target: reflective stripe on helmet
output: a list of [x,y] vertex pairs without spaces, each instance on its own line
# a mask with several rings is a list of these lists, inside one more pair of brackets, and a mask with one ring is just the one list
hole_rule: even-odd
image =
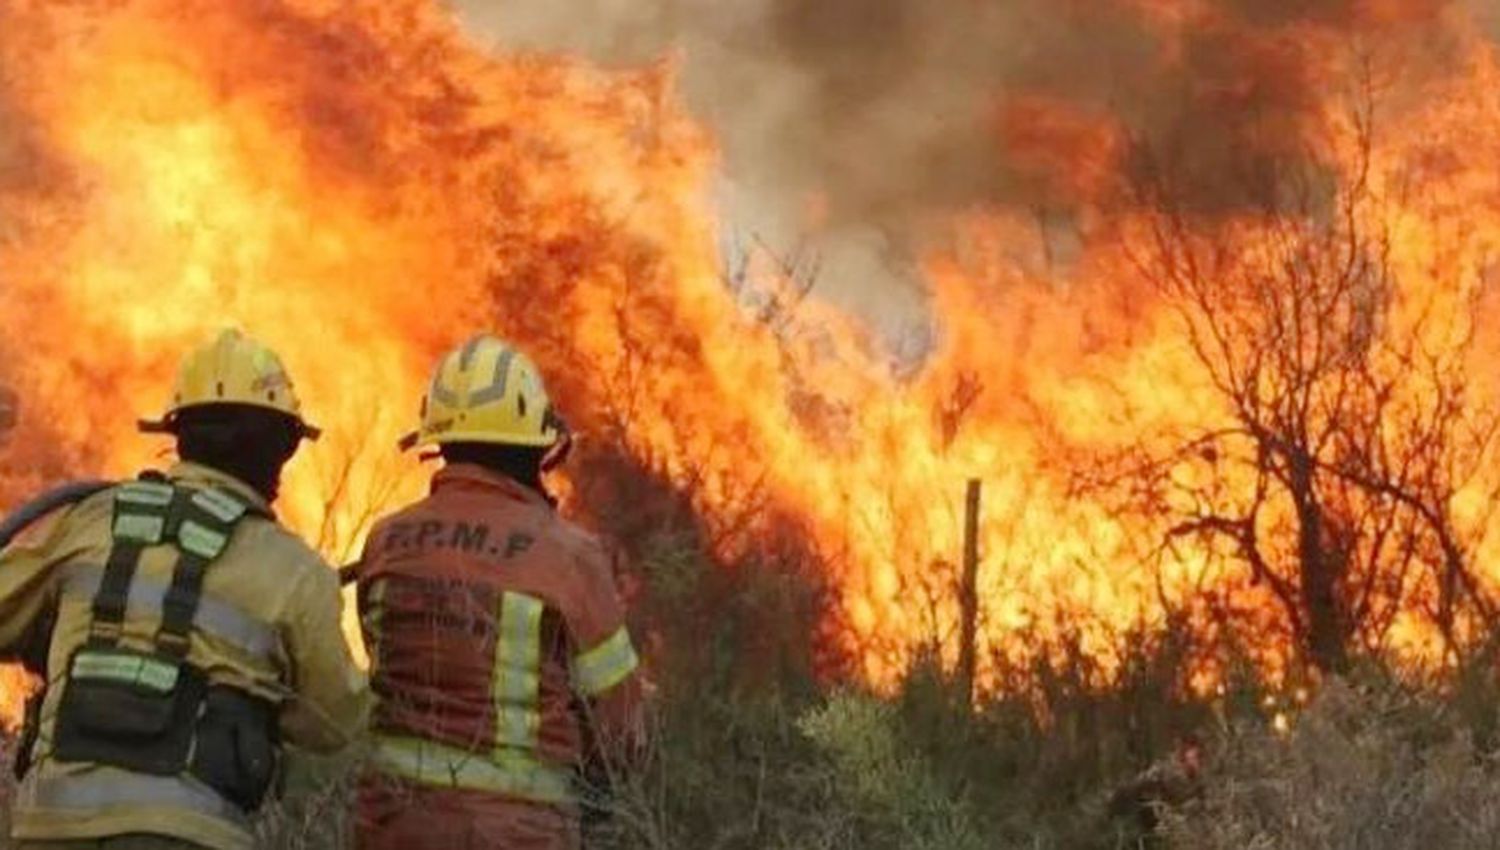
[[490,404],[504,400],[509,386],[511,368],[517,353],[510,349],[504,349],[497,357],[492,379],[488,385],[471,389],[469,401],[471,406],[480,406]]
[[492,680],[492,696],[496,714],[496,746],[534,749],[540,720],[538,701],[540,678],[540,628],[544,605],[541,600],[522,593],[505,592],[502,597],[500,617]]
[[566,803],[572,800],[572,771],[548,765],[516,752],[507,752],[491,757],[415,738],[379,736],[376,741],[372,762],[381,772],[425,785],[488,792],[544,803]]
[[595,696],[609,690],[627,678],[638,666],[639,660],[626,627],[622,627],[596,647],[579,655],[574,659],[573,678],[575,686],[583,696]]
[[195,780],[185,777],[151,776],[99,765],[80,773],[65,775],[37,776],[24,782],[18,792],[17,808],[65,810],[83,813],[115,808],[135,808],[157,807],[192,811],[232,823],[239,828],[249,830],[250,822],[241,810]]
[[475,442],[547,448],[557,444],[562,433],[535,363],[502,339],[480,334],[442,357],[427,388],[419,430],[400,441],[403,448],[461,442]]
[[[230,644],[254,657],[269,659],[279,646],[279,639],[273,627],[220,600],[205,596],[201,600],[193,624],[205,632]],[[133,578],[128,594],[127,607],[132,614],[159,618],[168,584],[158,579],[138,573]],[[63,588],[65,598],[78,600],[86,604],[97,594],[104,568],[96,565],[74,564],[67,567]]]

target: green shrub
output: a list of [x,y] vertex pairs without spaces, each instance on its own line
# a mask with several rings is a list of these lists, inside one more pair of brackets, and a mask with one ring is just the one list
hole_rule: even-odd
[[966,850],[985,846],[967,798],[956,782],[962,778],[948,773],[913,746],[895,704],[866,695],[840,692],[802,717],[797,726],[817,747],[824,775],[822,782],[830,791],[835,807],[828,816],[847,824],[846,830],[861,838],[856,846],[902,848],[914,850]]

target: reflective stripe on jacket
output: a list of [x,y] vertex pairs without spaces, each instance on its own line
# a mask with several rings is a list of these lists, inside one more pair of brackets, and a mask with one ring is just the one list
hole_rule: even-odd
[[376,740],[372,755],[372,764],[383,773],[427,786],[485,792],[549,803],[564,803],[572,801],[572,772],[556,766],[543,764],[521,752],[477,756],[469,751],[415,738],[380,736]]
[[[29,840],[98,838],[133,833],[165,835],[215,848],[248,848],[253,844],[245,815],[195,778],[149,776],[102,765],[60,762],[52,757],[53,730],[69,657],[87,639],[92,605],[111,546],[112,490],[38,521],[0,554],[0,651],[9,652],[54,606],[57,616],[48,653],[49,679],[32,769],[17,788],[11,834]],[[283,740],[325,753],[344,747],[362,729],[369,703],[364,676],[354,665],[339,626],[340,597],[337,576],[324,561],[290,533],[268,520],[247,519],[236,529],[228,547],[206,572],[201,603],[194,618],[190,663],[205,671],[211,682],[236,687],[279,705]],[[171,546],[148,548],[130,585],[124,630],[124,644],[144,649],[151,645],[177,555]],[[191,488],[219,487],[263,508],[265,503],[252,489],[218,471],[182,463],[168,474],[174,483]]]
[[430,788],[488,792],[505,799],[567,805],[574,773],[594,740],[627,740],[639,735],[639,662],[627,630],[610,557],[596,540],[561,520],[540,495],[504,477],[468,464],[440,470],[428,499],[376,525],[358,570],[361,619],[371,656],[372,686],[378,701],[374,721],[377,771]]

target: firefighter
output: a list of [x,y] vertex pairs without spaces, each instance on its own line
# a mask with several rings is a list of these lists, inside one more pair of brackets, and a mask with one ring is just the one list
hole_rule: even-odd
[[253,847],[250,819],[274,785],[283,742],[318,751],[340,750],[362,728],[370,704],[364,675],[356,668],[340,627],[341,598],[337,575],[319,556],[277,523],[271,512],[283,464],[318,431],[302,419],[296,394],[277,355],[233,330],[185,359],[170,409],[160,421],[142,423],[143,430],[175,435],[180,462],[167,472],[112,486],[71,488],[59,506],[29,523],[0,550],[0,651],[39,673],[45,686],[28,708],[27,730],[17,759],[20,781],[13,803],[12,834],[20,848],[214,848],[234,850]]
[[580,792],[599,791],[640,745],[642,683],[616,585],[613,560],[599,542],[558,517],[540,479],[565,456],[569,440],[531,360],[501,340],[481,335],[442,359],[428,389],[420,429],[403,443],[435,447],[443,462],[426,499],[377,524],[356,568],[359,604],[377,704],[372,722],[373,756],[357,796],[357,843],[360,848],[507,848],[513,850],[576,848],[580,843]]

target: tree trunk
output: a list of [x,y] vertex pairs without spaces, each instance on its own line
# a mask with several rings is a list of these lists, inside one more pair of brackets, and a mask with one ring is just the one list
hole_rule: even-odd
[[1310,461],[1303,457],[1292,457],[1291,462],[1291,487],[1298,520],[1299,548],[1298,552],[1306,631],[1304,639],[1311,663],[1323,673],[1342,673],[1349,668],[1348,631],[1337,591],[1347,565],[1347,553],[1331,536],[1324,510],[1318,499]]

